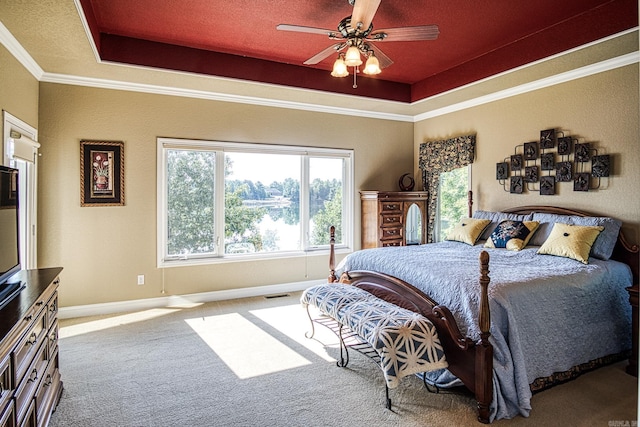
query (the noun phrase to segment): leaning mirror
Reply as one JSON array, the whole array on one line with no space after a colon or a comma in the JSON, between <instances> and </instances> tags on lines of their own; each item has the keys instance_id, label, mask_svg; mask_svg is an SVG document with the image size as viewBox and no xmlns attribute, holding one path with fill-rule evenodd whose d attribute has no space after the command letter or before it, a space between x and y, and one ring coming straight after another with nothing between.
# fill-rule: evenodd
<instances>
[{"instance_id":1,"label":"leaning mirror","mask_svg":"<svg viewBox=\"0 0 640 427\"><path fill-rule=\"evenodd\" d=\"M406 235L406 245L418 245L422 243L422 216L419 208L416 204L412 204L407 211L406 222L405 237Z\"/></svg>"}]
</instances>

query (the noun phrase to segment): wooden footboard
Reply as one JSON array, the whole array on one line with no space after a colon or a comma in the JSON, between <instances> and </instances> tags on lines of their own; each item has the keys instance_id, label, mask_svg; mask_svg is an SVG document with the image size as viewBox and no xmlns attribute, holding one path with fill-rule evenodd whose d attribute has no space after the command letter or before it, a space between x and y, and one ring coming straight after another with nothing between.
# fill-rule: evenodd
<instances>
[{"instance_id":1,"label":"wooden footboard","mask_svg":"<svg viewBox=\"0 0 640 427\"><path fill-rule=\"evenodd\" d=\"M480 256L480 267L479 280L481 296L480 303L479 323L482 339L476 343L471 339L462 335L452 313L447 307L439 305L427 295L410 284L389 275L371 271L351 271L343 273L339 279L335 276L334 227L331 227L330 254L330 270L329 281L345 283L361 288L380 298L404 308L421 314L426 317L435 325L449 365L448 370L462 381L465 386L475 394L478 406L478 420L484 423L489 423L489 406L492 400L493 388L493 348L489 342L490 330L490 314L488 298L489 272L489 254L483 251Z\"/></svg>"}]
</instances>

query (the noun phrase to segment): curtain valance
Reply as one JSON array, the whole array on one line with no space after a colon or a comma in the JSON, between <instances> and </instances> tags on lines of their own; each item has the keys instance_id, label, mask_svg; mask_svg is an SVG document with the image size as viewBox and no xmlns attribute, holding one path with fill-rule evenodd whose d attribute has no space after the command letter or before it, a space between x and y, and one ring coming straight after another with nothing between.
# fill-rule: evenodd
<instances>
[{"instance_id":1,"label":"curtain valance","mask_svg":"<svg viewBox=\"0 0 640 427\"><path fill-rule=\"evenodd\" d=\"M475 155L475 135L468 135L445 140L426 142L420 145L419 158L419 167L422 171L423 183L423 189L429 193L428 198L427 243L431 243L435 241L434 228L436 218L439 183L440 174L446 172L469 165L473 162Z\"/></svg>"}]
</instances>

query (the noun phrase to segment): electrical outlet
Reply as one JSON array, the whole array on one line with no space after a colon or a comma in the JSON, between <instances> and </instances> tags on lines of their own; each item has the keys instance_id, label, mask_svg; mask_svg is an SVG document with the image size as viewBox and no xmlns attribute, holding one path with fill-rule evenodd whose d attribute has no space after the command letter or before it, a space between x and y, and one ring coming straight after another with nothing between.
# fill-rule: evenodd
<instances>
[{"instance_id":1,"label":"electrical outlet","mask_svg":"<svg viewBox=\"0 0 640 427\"><path fill-rule=\"evenodd\" d=\"M137 278L137 284L140 285L144 285L145 281L145 276L143 275L138 275Z\"/></svg>"}]
</instances>

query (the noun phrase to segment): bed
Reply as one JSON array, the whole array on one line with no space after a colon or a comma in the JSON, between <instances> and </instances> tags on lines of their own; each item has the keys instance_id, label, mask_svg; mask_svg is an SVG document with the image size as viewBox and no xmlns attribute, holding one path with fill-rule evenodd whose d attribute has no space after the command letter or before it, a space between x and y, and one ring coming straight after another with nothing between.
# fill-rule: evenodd
<instances>
[{"instance_id":1,"label":"bed","mask_svg":"<svg viewBox=\"0 0 640 427\"><path fill-rule=\"evenodd\" d=\"M507 218L537 218L539 225L524 248L518 251L485 247L484 238L473 244L450 241L424 245L360 250L348 255L335 267L335 250L331 243L329 280L354 285L396 305L422 314L435 325L449 365L448 369L428 374L427 381L439 387L465 385L476 397L479 422L488 423L496 419L528 416L531 409L530 401L533 393L574 377L590 369L628 357L633 348L629 373L636 371L637 341L631 338L637 334L637 314L633 326L630 296L637 302L639 248L626 241L615 226L609 257L594 257L597 239L586 263L562 256L541 255L537 253L554 229L555 222L603 219L586 212L545 206L528 206L495 212L477 211L472 217L490 217L489 235L496 224Z\"/></svg>"}]
</instances>

